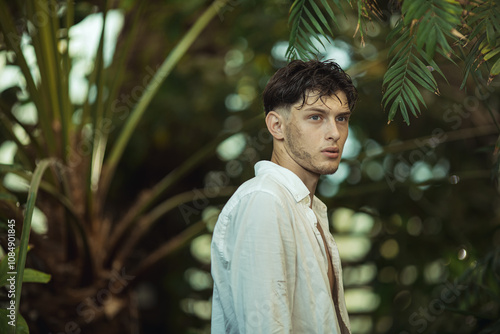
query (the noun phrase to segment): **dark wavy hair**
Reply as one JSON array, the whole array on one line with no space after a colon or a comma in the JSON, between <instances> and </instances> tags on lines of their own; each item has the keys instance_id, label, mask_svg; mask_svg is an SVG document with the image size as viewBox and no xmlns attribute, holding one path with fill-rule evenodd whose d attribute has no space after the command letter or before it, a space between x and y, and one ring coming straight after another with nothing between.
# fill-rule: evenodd
<instances>
[{"instance_id":1,"label":"dark wavy hair","mask_svg":"<svg viewBox=\"0 0 500 334\"><path fill-rule=\"evenodd\" d=\"M354 109L358 95L357 91L352 82L351 78L342 69L338 64L332 61L322 61L316 60L306 61L296 60L291 62L286 66L278 70L270 79L263 92L263 102L266 115L271 111L283 107L288 109L293 105L302 101L301 108L306 101L308 92L314 91L319 93L318 98L334 95L339 91L344 92L347 98L350 111Z\"/></svg>"}]
</instances>

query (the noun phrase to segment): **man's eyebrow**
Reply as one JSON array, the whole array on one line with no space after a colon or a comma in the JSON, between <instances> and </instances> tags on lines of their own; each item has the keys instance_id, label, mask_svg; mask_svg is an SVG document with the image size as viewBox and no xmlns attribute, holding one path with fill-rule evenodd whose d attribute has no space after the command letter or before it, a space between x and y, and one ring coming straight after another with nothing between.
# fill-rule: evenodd
<instances>
[{"instance_id":1,"label":"man's eyebrow","mask_svg":"<svg viewBox=\"0 0 500 334\"><path fill-rule=\"evenodd\" d=\"M323 113L328 113L328 111L329 109L315 106L311 107L308 107L304 108L304 111L309 112L313 111Z\"/></svg>"},{"instance_id":2,"label":"man's eyebrow","mask_svg":"<svg viewBox=\"0 0 500 334\"><path fill-rule=\"evenodd\" d=\"M312 107L307 107L303 109L305 113L306 112L318 112L324 114L330 113L329 112L330 109L314 106ZM337 116L349 116L353 113L349 110L347 111L341 112L336 115Z\"/></svg>"}]
</instances>

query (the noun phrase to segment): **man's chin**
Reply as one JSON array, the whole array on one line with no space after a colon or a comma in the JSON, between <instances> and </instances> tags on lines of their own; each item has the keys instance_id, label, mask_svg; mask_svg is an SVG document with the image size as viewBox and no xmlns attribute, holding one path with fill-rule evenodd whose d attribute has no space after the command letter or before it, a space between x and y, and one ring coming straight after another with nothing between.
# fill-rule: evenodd
<instances>
[{"instance_id":1,"label":"man's chin","mask_svg":"<svg viewBox=\"0 0 500 334\"><path fill-rule=\"evenodd\" d=\"M322 174L323 175L330 175L335 173L338 169L338 167L334 168L336 169L329 170Z\"/></svg>"},{"instance_id":2,"label":"man's chin","mask_svg":"<svg viewBox=\"0 0 500 334\"><path fill-rule=\"evenodd\" d=\"M336 166L331 166L320 168L318 168L318 174L323 175L330 175L335 173L338 169L338 165Z\"/></svg>"}]
</instances>

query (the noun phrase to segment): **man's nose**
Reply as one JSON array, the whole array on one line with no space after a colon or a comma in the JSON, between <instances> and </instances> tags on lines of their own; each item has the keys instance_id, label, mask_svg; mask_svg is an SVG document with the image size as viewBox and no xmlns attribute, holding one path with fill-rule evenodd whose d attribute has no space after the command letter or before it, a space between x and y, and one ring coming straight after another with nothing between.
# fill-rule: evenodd
<instances>
[{"instance_id":1,"label":"man's nose","mask_svg":"<svg viewBox=\"0 0 500 334\"><path fill-rule=\"evenodd\" d=\"M327 129L327 136L326 136L328 140L333 139L335 142L339 140L340 138L340 133L339 133L337 125L336 120L335 120L328 122Z\"/></svg>"}]
</instances>

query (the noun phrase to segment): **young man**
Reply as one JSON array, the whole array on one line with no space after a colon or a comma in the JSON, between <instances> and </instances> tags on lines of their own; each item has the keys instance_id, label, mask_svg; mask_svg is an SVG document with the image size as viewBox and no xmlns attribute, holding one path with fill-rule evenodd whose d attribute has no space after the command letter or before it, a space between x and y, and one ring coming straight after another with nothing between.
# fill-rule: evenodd
<instances>
[{"instance_id":1,"label":"young man","mask_svg":"<svg viewBox=\"0 0 500 334\"><path fill-rule=\"evenodd\" d=\"M357 92L348 75L334 62L294 61L278 71L270 80L263 93L267 127L273 137L273 149L271 161L260 161L255 165L256 176L239 187L221 212L214 231L212 245L212 275L214 279L212 318L212 334L234 333L261 334L281 333L314 334L350 333L349 322L344 300L341 266L337 247L329 229L326 206L314 195L320 176L337 171L348 132L348 121L357 98Z\"/></svg>"}]
</instances>

